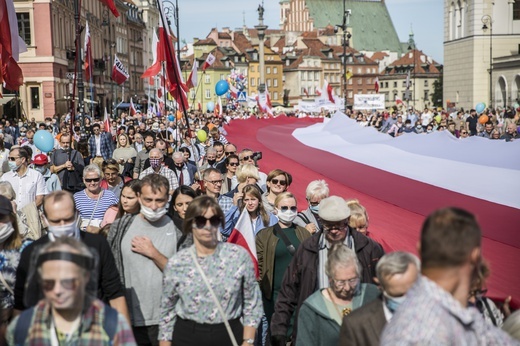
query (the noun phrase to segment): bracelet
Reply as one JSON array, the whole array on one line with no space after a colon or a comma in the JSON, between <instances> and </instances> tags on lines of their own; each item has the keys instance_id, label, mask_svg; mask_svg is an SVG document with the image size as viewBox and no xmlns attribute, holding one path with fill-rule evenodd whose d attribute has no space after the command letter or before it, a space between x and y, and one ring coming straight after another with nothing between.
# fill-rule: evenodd
<instances>
[{"instance_id":1,"label":"bracelet","mask_svg":"<svg viewBox=\"0 0 520 346\"><path fill-rule=\"evenodd\" d=\"M244 339L243 342L248 343L246 344L253 345L254 343L254 339Z\"/></svg>"}]
</instances>

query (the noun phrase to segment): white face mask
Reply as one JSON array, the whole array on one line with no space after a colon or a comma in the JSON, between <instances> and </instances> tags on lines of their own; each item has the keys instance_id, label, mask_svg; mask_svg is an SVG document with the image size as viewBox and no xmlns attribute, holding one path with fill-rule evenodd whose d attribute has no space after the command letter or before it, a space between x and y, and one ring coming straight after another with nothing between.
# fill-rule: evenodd
<instances>
[{"instance_id":1,"label":"white face mask","mask_svg":"<svg viewBox=\"0 0 520 346\"><path fill-rule=\"evenodd\" d=\"M289 209L286 211L285 212L280 210L281 209L277 209L277 214L276 214L279 220L285 225L291 225L297 215L297 212L292 211Z\"/></svg>"},{"instance_id":2,"label":"white face mask","mask_svg":"<svg viewBox=\"0 0 520 346\"><path fill-rule=\"evenodd\" d=\"M8 222L1 226L0 227L0 243L2 243L6 241L11 235L14 231L14 228L11 222Z\"/></svg>"},{"instance_id":3,"label":"white face mask","mask_svg":"<svg viewBox=\"0 0 520 346\"><path fill-rule=\"evenodd\" d=\"M20 166L21 165L17 165L16 162L12 161L9 161L8 163L9 169L13 171L17 171Z\"/></svg>"},{"instance_id":4,"label":"white face mask","mask_svg":"<svg viewBox=\"0 0 520 346\"><path fill-rule=\"evenodd\" d=\"M32 168L43 175L46 171L46 167L44 166L35 166Z\"/></svg>"},{"instance_id":5,"label":"white face mask","mask_svg":"<svg viewBox=\"0 0 520 346\"><path fill-rule=\"evenodd\" d=\"M75 236L75 235L79 228L78 225L79 221L79 217L76 216L76 217L73 222L69 224L61 225L49 225L47 220L48 227L48 231L53 237L57 238L66 236L71 237Z\"/></svg>"},{"instance_id":6,"label":"white face mask","mask_svg":"<svg viewBox=\"0 0 520 346\"><path fill-rule=\"evenodd\" d=\"M153 222L157 221L165 215L167 211L165 207L161 207L154 211L154 210L145 206L141 203L141 207L140 211L141 213L148 221Z\"/></svg>"}]
</instances>

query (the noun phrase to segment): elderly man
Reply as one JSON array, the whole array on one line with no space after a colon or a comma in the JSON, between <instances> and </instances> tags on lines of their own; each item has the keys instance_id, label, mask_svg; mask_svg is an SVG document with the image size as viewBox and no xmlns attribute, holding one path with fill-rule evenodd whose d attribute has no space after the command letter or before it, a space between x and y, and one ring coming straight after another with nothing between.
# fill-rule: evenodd
<instances>
[{"instance_id":1,"label":"elderly man","mask_svg":"<svg viewBox=\"0 0 520 346\"><path fill-rule=\"evenodd\" d=\"M362 283L372 283L375 276L375 266L384 253L380 244L358 232L352 232L348 225L350 210L343 198L336 196L331 196L320 201L318 214L322 222L322 231L318 232L300 244L289 266L286 270L271 322L272 346L285 345L288 331L293 313L297 316L301 305L312 293L319 289L328 288L329 281L325 271L325 265L329 249L336 243L342 243L356 252L362 271L360 279ZM296 316L292 338L296 341L297 325L297 318Z\"/></svg>"},{"instance_id":2,"label":"elderly man","mask_svg":"<svg viewBox=\"0 0 520 346\"><path fill-rule=\"evenodd\" d=\"M380 345L380 337L384 327L404 300L407 292L413 285L416 281L420 270L420 263L418 258L412 254L397 251L387 254L383 256L376 266L377 280L379 282L382 293L378 299L354 311L350 314L345 316L340 331L339 346L352 346Z\"/></svg>"},{"instance_id":3,"label":"elderly man","mask_svg":"<svg viewBox=\"0 0 520 346\"><path fill-rule=\"evenodd\" d=\"M517 130L517 125L516 127L515 123L509 123L507 126L505 133L501 136L501 139L505 139L506 142L509 142L520 138L520 135Z\"/></svg>"},{"instance_id":4,"label":"elderly man","mask_svg":"<svg viewBox=\"0 0 520 346\"><path fill-rule=\"evenodd\" d=\"M112 191L108 190L102 189L100 185L101 177L101 171L97 165L92 164L85 167L83 174L83 180L86 187L85 189L74 194L74 201L82 219L81 229L91 233L98 233L101 222L107 209L114 204L118 204L119 200Z\"/></svg>"},{"instance_id":5,"label":"elderly man","mask_svg":"<svg viewBox=\"0 0 520 346\"><path fill-rule=\"evenodd\" d=\"M217 164L217 153L215 148L213 147L209 147L206 151L205 156L205 160L204 164L200 167L201 171L211 168L216 168Z\"/></svg>"},{"instance_id":6,"label":"elderly man","mask_svg":"<svg viewBox=\"0 0 520 346\"><path fill-rule=\"evenodd\" d=\"M133 179L138 179L140 173L144 171L145 169L145 163L149 157L149 154L150 150L154 148L154 139L153 135L149 134L143 135L144 137L144 147L145 148L140 151L139 150L135 161L133 175Z\"/></svg>"},{"instance_id":7,"label":"elderly man","mask_svg":"<svg viewBox=\"0 0 520 346\"><path fill-rule=\"evenodd\" d=\"M21 145L22 147L27 146L31 148L32 150L32 158L30 159L34 160L37 154L38 155L42 153L43 152L39 149L38 149L34 143L34 139L35 131L31 129L29 129L26 133L26 135L27 141L25 142Z\"/></svg>"},{"instance_id":8,"label":"elderly man","mask_svg":"<svg viewBox=\"0 0 520 346\"><path fill-rule=\"evenodd\" d=\"M245 164L249 163L255 165L260 171L260 168L258 164L258 160L254 160L253 155L254 157L254 153L253 150L246 148L239 153L240 164ZM267 174L263 172L259 171L259 175L260 179L257 183L264 191L266 190L267 178Z\"/></svg>"},{"instance_id":9,"label":"elderly man","mask_svg":"<svg viewBox=\"0 0 520 346\"><path fill-rule=\"evenodd\" d=\"M77 151L71 148L70 147L71 134L62 134L59 140L59 148L54 151L51 155L50 160L51 165L50 168L51 173L56 173L62 185L62 189L74 193L79 191L79 183L82 181L75 181L76 177L82 177L85 164L82 155Z\"/></svg>"},{"instance_id":10,"label":"elderly man","mask_svg":"<svg viewBox=\"0 0 520 346\"><path fill-rule=\"evenodd\" d=\"M21 209L30 203L34 202L38 208L42 204L44 195L48 194L42 174L28 167L29 163L31 157L26 149L22 147L17 147L11 150L8 157L9 161L8 163L10 171L5 173L0 177L0 181L6 181L10 183L16 193L16 201L18 209Z\"/></svg>"},{"instance_id":11,"label":"elderly man","mask_svg":"<svg viewBox=\"0 0 520 346\"><path fill-rule=\"evenodd\" d=\"M86 245L73 238L65 237L45 245L36 257L33 272L43 291L43 299L34 307L23 312L10 325L7 334L8 345L58 345L62 344L73 345L85 344L106 345L135 345L134 339L125 317L96 298L95 286L87 285L96 274L95 256Z\"/></svg>"},{"instance_id":12,"label":"elderly man","mask_svg":"<svg viewBox=\"0 0 520 346\"><path fill-rule=\"evenodd\" d=\"M506 333L486 321L478 309L468 308L468 299L475 277L479 274L482 263L481 244L481 230L475 216L462 209L454 208L445 208L434 212L428 216L422 227L419 248L422 274L407 294L406 298L384 329L380 345L518 345Z\"/></svg>"},{"instance_id":13,"label":"elderly man","mask_svg":"<svg viewBox=\"0 0 520 346\"><path fill-rule=\"evenodd\" d=\"M122 314L128 317L128 312L124 295L124 291L109 245L103 236L80 231L78 227L79 216L72 195L64 191L55 191L46 196L43 203L43 212L48 229L48 233L26 247L22 253L16 273L16 281L14 289L15 303L14 308L20 311L37 304L38 288L38 281L33 277L28 277L33 252L38 250L42 246L62 237L74 238L83 243L90 249L94 249L99 257L96 269L97 279L97 297L108 303Z\"/></svg>"},{"instance_id":14,"label":"elderly man","mask_svg":"<svg viewBox=\"0 0 520 346\"><path fill-rule=\"evenodd\" d=\"M319 205L321 201L325 198L329 197L329 191L328 184L323 180L316 180L309 183L306 190L306 199L309 207L298 214L294 221L295 224L304 227L312 234L313 234L321 230L321 221L318 214L319 212Z\"/></svg>"},{"instance_id":15,"label":"elderly man","mask_svg":"<svg viewBox=\"0 0 520 346\"><path fill-rule=\"evenodd\" d=\"M162 273L169 258L175 254L177 245L176 229L173 222L166 214L166 206L169 195L169 182L164 176L152 174L143 178L141 184L141 191L138 195L138 199L141 206L139 215L128 214L117 220L112 224L108 237L122 280L127 292L127 300L129 305L133 331L138 345L158 345L158 327L160 320L160 304L162 289Z\"/></svg>"},{"instance_id":16,"label":"elderly man","mask_svg":"<svg viewBox=\"0 0 520 346\"><path fill-rule=\"evenodd\" d=\"M167 167L172 170L174 170L174 164L173 159L169 156L168 155L168 150L169 144L162 139L157 139L155 142L155 148L159 149L163 153L163 157L164 159L163 164ZM149 158L147 158L144 164L143 170L145 170L150 167L150 163Z\"/></svg>"},{"instance_id":17,"label":"elderly man","mask_svg":"<svg viewBox=\"0 0 520 346\"><path fill-rule=\"evenodd\" d=\"M139 175L139 179L142 179L148 175L153 174L158 174L166 178L169 183L169 192L171 196L175 190L179 185L178 179L174 172L163 164L163 160L164 156L162 150L155 148L150 151L149 157L150 163L150 167L146 169Z\"/></svg>"},{"instance_id":18,"label":"elderly man","mask_svg":"<svg viewBox=\"0 0 520 346\"><path fill-rule=\"evenodd\" d=\"M184 153L180 152L174 152L172 156L174 163L174 172L178 179L178 184L179 186L183 185L190 186L195 183L195 174L197 170L196 166L185 161Z\"/></svg>"}]
</instances>

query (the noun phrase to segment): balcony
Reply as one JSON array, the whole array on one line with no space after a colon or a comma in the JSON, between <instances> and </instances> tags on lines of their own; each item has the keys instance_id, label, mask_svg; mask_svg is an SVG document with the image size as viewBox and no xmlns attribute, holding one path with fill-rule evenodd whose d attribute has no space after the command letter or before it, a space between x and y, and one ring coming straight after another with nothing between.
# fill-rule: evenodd
<instances>
[{"instance_id":1,"label":"balcony","mask_svg":"<svg viewBox=\"0 0 520 346\"><path fill-rule=\"evenodd\" d=\"M106 62L102 59L94 59L94 64L93 75L96 76L100 76L105 72L106 68Z\"/></svg>"}]
</instances>

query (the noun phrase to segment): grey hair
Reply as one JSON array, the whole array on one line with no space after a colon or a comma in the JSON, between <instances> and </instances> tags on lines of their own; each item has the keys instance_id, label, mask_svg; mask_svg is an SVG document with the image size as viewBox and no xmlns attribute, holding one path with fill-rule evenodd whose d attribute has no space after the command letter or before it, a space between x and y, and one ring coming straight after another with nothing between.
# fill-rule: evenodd
<instances>
[{"instance_id":1,"label":"grey hair","mask_svg":"<svg viewBox=\"0 0 520 346\"><path fill-rule=\"evenodd\" d=\"M206 154L213 153L211 154L216 154L216 149L214 147L210 147L206 150Z\"/></svg>"},{"instance_id":2,"label":"grey hair","mask_svg":"<svg viewBox=\"0 0 520 346\"><path fill-rule=\"evenodd\" d=\"M13 188L11 183L6 181L2 181L4 182L0 182L0 195L1 195L7 198L12 201L12 200L16 199L16 193Z\"/></svg>"},{"instance_id":3,"label":"grey hair","mask_svg":"<svg viewBox=\"0 0 520 346\"><path fill-rule=\"evenodd\" d=\"M159 149L158 148L154 148L150 150L149 155L153 152L158 152L160 154L161 158L165 156L164 155L163 152Z\"/></svg>"},{"instance_id":4,"label":"grey hair","mask_svg":"<svg viewBox=\"0 0 520 346\"><path fill-rule=\"evenodd\" d=\"M317 198L324 198L328 197L330 192L329 189L328 184L324 181L326 180L314 180L309 183L306 189L306 197L310 199L314 197Z\"/></svg>"},{"instance_id":5,"label":"grey hair","mask_svg":"<svg viewBox=\"0 0 520 346\"><path fill-rule=\"evenodd\" d=\"M172 157L173 159L178 158L182 158L184 161L184 154L181 152L179 151L177 151L173 153Z\"/></svg>"},{"instance_id":6,"label":"grey hair","mask_svg":"<svg viewBox=\"0 0 520 346\"><path fill-rule=\"evenodd\" d=\"M98 165L96 164L91 164L87 166L86 166L83 171L83 178L85 178L87 174L87 173L92 172L98 173L99 177L102 177L102 173Z\"/></svg>"},{"instance_id":7,"label":"grey hair","mask_svg":"<svg viewBox=\"0 0 520 346\"><path fill-rule=\"evenodd\" d=\"M344 244L340 243L341 244L335 244L328 252L328 257L325 266L325 272L328 277L332 278L337 267L346 267L354 265L357 273L358 277L361 277L362 271L359 261L355 252Z\"/></svg>"},{"instance_id":8,"label":"grey hair","mask_svg":"<svg viewBox=\"0 0 520 346\"><path fill-rule=\"evenodd\" d=\"M508 317L505 321L502 327L502 331L503 330L507 333L513 338L517 340L520 340L520 310L517 310Z\"/></svg>"},{"instance_id":9,"label":"grey hair","mask_svg":"<svg viewBox=\"0 0 520 346\"><path fill-rule=\"evenodd\" d=\"M392 276L396 274L401 274L407 271L410 264L416 265L417 270L420 270L420 261L417 256L407 252L400 251L396 251L387 254L382 257L379 261L376 267L376 274L380 284L385 287L385 282L387 278Z\"/></svg>"}]
</instances>

